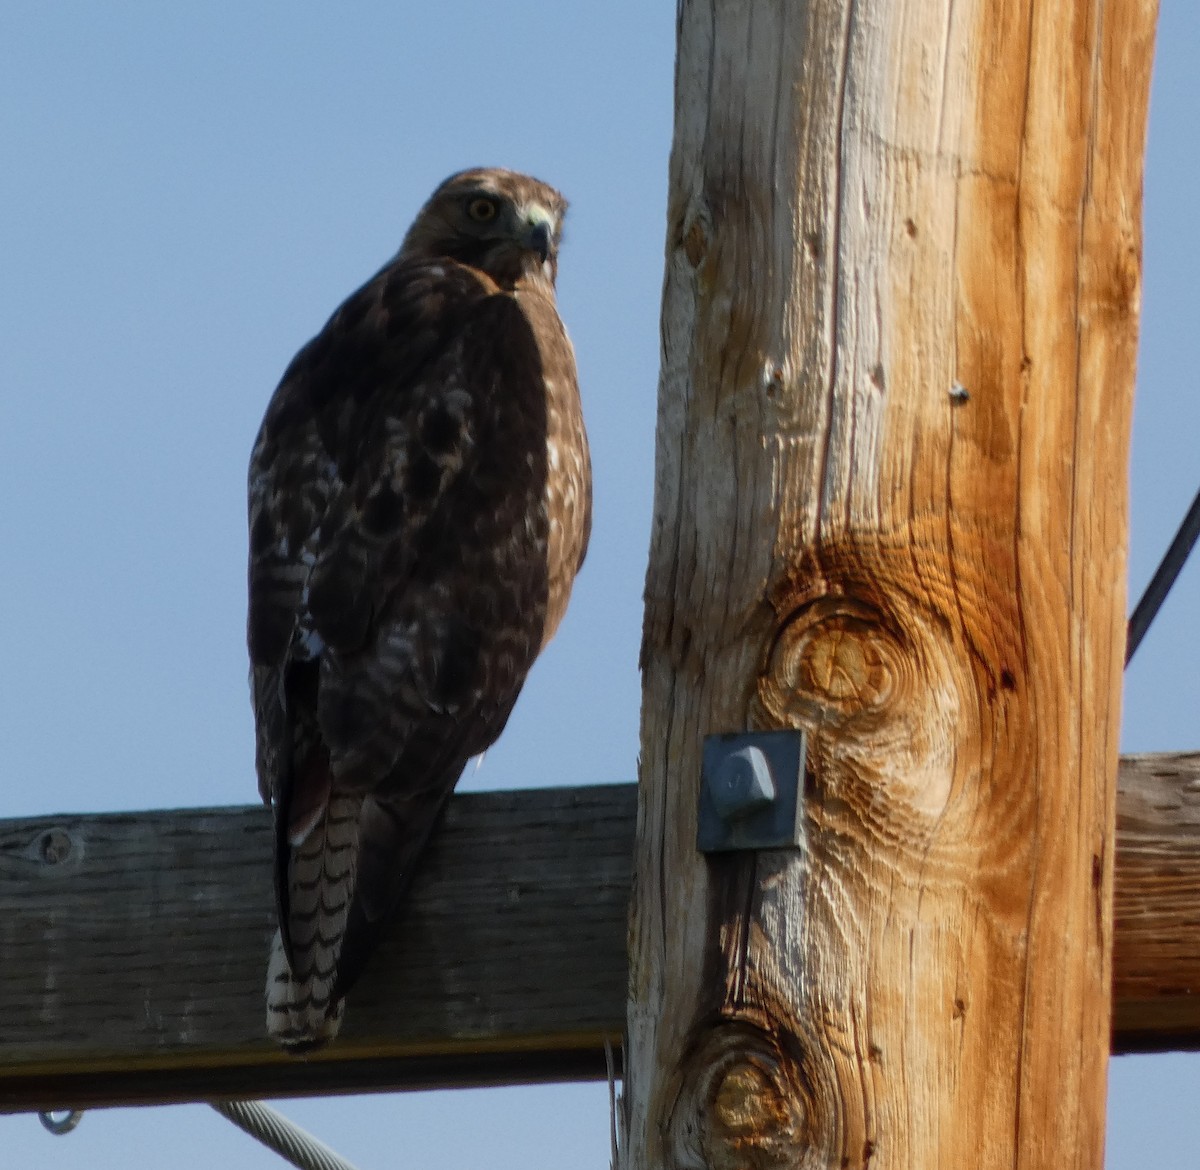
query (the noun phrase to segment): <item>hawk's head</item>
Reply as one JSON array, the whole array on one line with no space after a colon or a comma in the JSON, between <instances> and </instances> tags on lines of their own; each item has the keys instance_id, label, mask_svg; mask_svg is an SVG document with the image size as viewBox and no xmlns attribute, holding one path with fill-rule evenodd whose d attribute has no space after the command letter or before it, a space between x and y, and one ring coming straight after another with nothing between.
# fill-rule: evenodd
<instances>
[{"instance_id":1,"label":"hawk's head","mask_svg":"<svg viewBox=\"0 0 1200 1170\"><path fill-rule=\"evenodd\" d=\"M497 168L478 168L457 173L441 184L418 214L399 252L404 259L450 258L483 271L504 288L510 288L523 279L555 284L558 250L567 203L558 191L528 176Z\"/></svg>"}]
</instances>

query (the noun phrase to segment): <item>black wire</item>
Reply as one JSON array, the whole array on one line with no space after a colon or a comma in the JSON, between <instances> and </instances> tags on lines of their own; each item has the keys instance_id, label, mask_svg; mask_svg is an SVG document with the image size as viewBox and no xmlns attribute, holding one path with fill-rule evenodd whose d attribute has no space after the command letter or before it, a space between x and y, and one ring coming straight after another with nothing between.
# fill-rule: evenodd
<instances>
[{"instance_id":1,"label":"black wire","mask_svg":"<svg viewBox=\"0 0 1200 1170\"><path fill-rule=\"evenodd\" d=\"M1127 667L1181 571L1200 535L1200 492L1199 490L1175 537L1129 619L1125 663Z\"/></svg>"}]
</instances>

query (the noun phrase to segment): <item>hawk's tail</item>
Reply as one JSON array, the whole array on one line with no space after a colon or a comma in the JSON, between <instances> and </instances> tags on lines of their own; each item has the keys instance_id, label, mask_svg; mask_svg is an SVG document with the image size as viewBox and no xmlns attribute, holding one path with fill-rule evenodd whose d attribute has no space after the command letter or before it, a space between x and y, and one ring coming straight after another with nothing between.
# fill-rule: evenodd
<instances>
[{"instance_id":1,"label":"hawk's tail","mask_svg":"<svg viewBox=\"0 0 1200 1170\"><path fill-rule=\"evenodd\" d=\"M337 1034L344 1004L336 992L339 964L356 877L361 796L330 795L324 811L299 839L291 839L286 869L286 899L279 899L286 918L274 939L269 960L266 991L266 1018L268 1035L290 1050L298 1051L324 1044Z\"/></svg>"}]
</instances>

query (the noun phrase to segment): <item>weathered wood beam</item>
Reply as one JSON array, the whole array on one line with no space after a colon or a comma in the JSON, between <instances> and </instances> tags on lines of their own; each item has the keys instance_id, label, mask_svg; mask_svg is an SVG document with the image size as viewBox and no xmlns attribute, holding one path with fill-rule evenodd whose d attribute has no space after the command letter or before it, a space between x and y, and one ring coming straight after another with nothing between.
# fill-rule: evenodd
<instances>
[{"instance_id":1,"label":"weathered wood beam","mask_svg":"<svg viewBox=\"0 0 1200 1170\"><path fill-rule=\"evenodd\" d=\"M303 1060L288 1060L263 1040L262 984L271 919L268 818L261 807L37 818L0 822L0 1110L473 1085L603 1077L605 1039L618 1046L624 1026L626 912L635 810L633 785L457 796L403 918L351 1004L343 1036L329 1051ZM1200 1048L1200 754L1126 757L1122 762L1118 816L1113 1050L1119 1052Z\"/></svg>"},{"instance_id":2,"label":"weathered wood beam","mask_svg":"<svg viewBox=\"0 0 1200 1170\"><path fill-rule=\"evenodd\" d=\"M626 990L625 939L635 805L633 786L471 794L455 797L402 917L354 993L338 1043L305 1059L289 1058L266 1041L262 988L273 913L270 879L271 829L262 807L39 818L0 823L0 1110L250 1096L268 1096L603 1077L605 1041L620 1046Z\"/></svg>"},{"instance_id":3,"label":"weathered wood beam","mask_svg":"<svg viewBox=\"0 0 1200 1170\"><path fill-rule=\"evenodd\" d=\"M1122 758L1118 779L1113 975L1113 1051L1130 1053L1200 1048L1200 753L1136 755Z\"/></svg>"}]
</instances>

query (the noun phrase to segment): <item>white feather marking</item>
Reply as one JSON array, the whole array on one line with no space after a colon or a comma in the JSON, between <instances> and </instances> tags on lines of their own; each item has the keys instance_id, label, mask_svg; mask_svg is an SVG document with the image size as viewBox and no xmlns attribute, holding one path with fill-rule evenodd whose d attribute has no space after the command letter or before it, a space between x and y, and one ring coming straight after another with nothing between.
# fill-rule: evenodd
<instances>
[{"instance_id":1,"label":"white feather marking","mask_svg":"<svg viewBox=\"0 0 1200 1170\"><path fill-rule=\"evenodd\" d=\"M285 1047L304 1046L329 1040L336 1036L344 1010L344 1002L340 1001L330 1010L322 1007L294 980L287 961L280 932L276 930L269 957L266 990L266 1021L268 1034Z\"/></svg>"},{"instance_id":2,"label":"white feather marking","mask_svg":"<svg viewBox=\"0 0 1200 1170\"><path fill-rule=\"evenodd\" d=\"M292 832L293 851L289 864L290 915L289 930L296 968L290 967L278 934L269 959L266 993L268 1033L286 1047L304 1047L330 1039L337 1033L343 1006L334 997L340 953L355 882L360 797L334 796L306 829L304 841L297 843L300 832Z\"/></svg>"},{"instance_id":3,"label":"white feather marking","mask_svg":"<svg viewBox=\"0 0 1200 1170\"><path fill-rule=\"evenodd\" d=\"M325 805L317 805L306 818L297 824L290 826L288 834L288 842L294 850L302 846L325 813Z\"/></svg>"}]
</instances>

